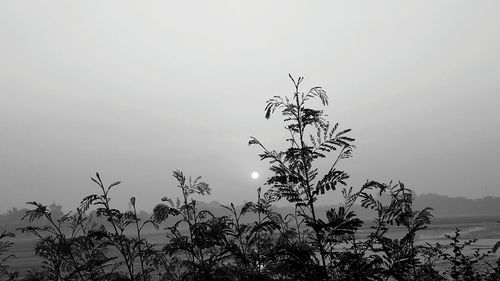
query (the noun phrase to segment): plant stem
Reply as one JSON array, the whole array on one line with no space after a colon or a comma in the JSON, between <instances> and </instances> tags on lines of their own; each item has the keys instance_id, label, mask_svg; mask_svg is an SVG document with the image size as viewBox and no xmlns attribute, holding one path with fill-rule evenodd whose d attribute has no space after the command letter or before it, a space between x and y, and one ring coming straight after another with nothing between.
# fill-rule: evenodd
<instances>
[{"instance_id":1,"label":"plant stem","mask_svg":"<svg viewBox=\"0 0 500 281\"><path fill-rule=\"evenodd\" d=\"M314 199L312 192L311 187L309 176L308 169L309 164L304 154L306 147L304 140L304 130L303 125L301 119L301 111L300 113L301 104L299 100L299 89L300 77L299 80L296 84L295 82L295 97L297 109L297 114L296 118L298 125L301 149L301 155L303 168L303 172L305 177L305 181L303 181L303 186L305 190L308 197L308 203L311 213L314 224L316 224L317 221L315 212ZM321 234L317 228L312 228L315 232L323 266L326 273L328 277L328 272L326 266L325 252L324 247L322 242L322 238Z\"/></svg>"}]
</instances>

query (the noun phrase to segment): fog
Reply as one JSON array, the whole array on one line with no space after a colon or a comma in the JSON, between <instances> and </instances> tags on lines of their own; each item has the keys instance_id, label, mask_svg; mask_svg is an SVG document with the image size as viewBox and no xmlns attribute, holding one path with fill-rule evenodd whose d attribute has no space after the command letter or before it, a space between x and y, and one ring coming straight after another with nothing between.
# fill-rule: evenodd
<instances>
[{"instance_id":1,"label":"fog","mask_svg":"<svg viewBox=\"0 0 500 281\"><path fill-rule=\"evenodd\" d=\"M287 75L304 76L303 91L314 86L323 86L330 98L330 106L326 108L330 121L351 129L357 145L353 158L341 165L351 174L350 186L358 187L368 179L384 181L400 180L420 194L429 192L472 198L500 195L499 105L500 75L500 1L452 1L403 1L169 1L1 1L0 9L0 212L33 200L45 203L58 202L68 210L75 208L82 197L98 190L89 178L98 170L105 182L123 181L113 196L113 203L125 209L129 197L136 196L138 209L149 209L164 196L179 197L172 171L179 168L191 176L200 176L212 186L213 194L204 200L239 203L254 199L257 187L262 186L269 173L265 162L258 161L259 148L247 146L250 135L257 137L270 148L285 148L283 124L277 114L270 121L264 118L265 101L272 96L292 94L293 89ZM323 203L338 202L340 193L328 194ZM261 175L256 181L249 176L255 170Z\"/></svg>"}]
</instances>

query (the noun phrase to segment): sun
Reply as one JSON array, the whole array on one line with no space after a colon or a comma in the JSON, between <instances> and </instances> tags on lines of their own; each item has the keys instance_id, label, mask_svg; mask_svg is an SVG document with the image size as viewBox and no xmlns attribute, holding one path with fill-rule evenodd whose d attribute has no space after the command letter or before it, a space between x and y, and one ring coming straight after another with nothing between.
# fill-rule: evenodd
<instances>
[{"instance_id":1,"label":"sun","mask_svg":"<svg viewBox=\"0 0 500 281\"><path fill-rule=\"evenodd\" d=\"M259 177L259 173L255 171L251 174L252 179L258 179Z\"/></svg>"}]
</instances>

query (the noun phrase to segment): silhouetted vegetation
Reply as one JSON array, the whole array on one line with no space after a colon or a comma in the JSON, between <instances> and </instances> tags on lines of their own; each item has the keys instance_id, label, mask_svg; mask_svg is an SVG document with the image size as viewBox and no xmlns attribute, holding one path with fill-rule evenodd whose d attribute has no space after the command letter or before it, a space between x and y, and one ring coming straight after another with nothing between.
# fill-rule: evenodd
<instances>
[{"instance_id":1,"label":"silhouetted vegetation","mask_svg":"<svg viewBox=\"0 0 500 281\"><path fill-rule=\"evenodd\" d=\"M15 233L5 232L0 234L0 279L5 280L191 280L409 280L500 280L500 259L494 263L489 259L499 246L498 242L490 251L464 251L476 241L461 241L458 228L454 235L448 235L449 245L416 243L417 234L430 224L432 217L431 208L413 209L414 193L402 183L383 183L368 181L358 189L347 186L348 174L340 168L341 163L352 156L355 140L350 135L350 130L329 122L322 109L312 108L311 104L328 106L328 98L323 88L315 87L306 92L301 92L300 85L304 78L292 79L295 91L291 97L275 96L266 102L265 117L269 118L278 111L282 114L288 136L286 149L272 150L252 136L248 144L260 147L260 160L268 161L273 175L266 180L267 191L257 188L255 200L236 207L233 203L221 206L227 213L217 216L196 200L211 192L209 185L198 178L187 177L182 171L174 171L173 175L178 183L178 194L167 194L154 208L150 217L141 216L137 213L135 197L130 198L130 211L120 211L111 205L111 195L121 182L106 183L97 172L91 180L96 184L98 192L85 197L75 212L63 213L56 204L49 206L33 201L18 219L26 223L18 231L38 237L33 253L42 259L41 270L18 273L9 271L6 262L14 257L9 253ZM337 192L343 199L343 204L325 211L317 206L317 199L328 192ZM358 231L366 224L356 215L355 208L360 208L373 213L368 233ZM164 243L157 245L145 240L145 228L153 229L164 234ZM280 200L288 201L292 211L286 215L278 211L272 204ZM388 234L393 226L405 230L397 237ZM326 169L317 163L319 159L332 159Z\"/></svg>"}]
</instances>

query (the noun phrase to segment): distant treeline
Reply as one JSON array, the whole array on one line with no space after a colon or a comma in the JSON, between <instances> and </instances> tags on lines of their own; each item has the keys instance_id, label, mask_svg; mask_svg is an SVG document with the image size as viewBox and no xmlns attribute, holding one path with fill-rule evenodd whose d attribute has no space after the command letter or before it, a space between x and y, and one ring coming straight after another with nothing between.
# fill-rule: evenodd
<instances>
[{"instance_id":1,"label":"distant treeline","mask_svg":"<svg viewBox=\"0 0 500 281\"><path fill-rule=\"evenodd\" d=\"M433 214L437 217L469 216L486 215L500 215L500 197L487 197L479 199L469 199L461 197L455 198L431 193L418 196L414 202L414 207L419 208L430 207L434 209Z\"/></svg>"},{"instance_id":2,"label":"distant treeline","mask_svg":"<svg viewBox=\"0 0 500 281\"><path fill-rule=\"evenodd\" d=\"M416 209L423 209L427 207L433 208L433 215L436 217L454 217L477 216L486 216L499 215L500 221L500 197L487 197L479 199L471 199L460 197L452 197L431 193L416 196L413 204ZM0 225L23 225L21 218L26 214L27 208L13 208L0 216ZM200 200L199 204L202 208L208 210L217 215L223 215L226 211L222 206L220 202L214 201L207 203ZM374 214L359 205L355 205L353 208L360 218L371 219ZM53 202L49 207L55 216L62 216L64 213L63 207ZM273 207L277 212L284 215L294 212L294 207L290 206L284 206L282 207ZM320 214L326 214L326 210L338 207L337 205L321 205L317 207ZM138 216L145 220L153 214L145 211L140 211ZM251 216L247 216L243 219L250 221L256 219ZM95 216L95 210L88 215Z\"/></svg>"}]
</instances>

